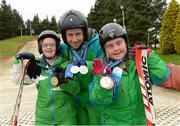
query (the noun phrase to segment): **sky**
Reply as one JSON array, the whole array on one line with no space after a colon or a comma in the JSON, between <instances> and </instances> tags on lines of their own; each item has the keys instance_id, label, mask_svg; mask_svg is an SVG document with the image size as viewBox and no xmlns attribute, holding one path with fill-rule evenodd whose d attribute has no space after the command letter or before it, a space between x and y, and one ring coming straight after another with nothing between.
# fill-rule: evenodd
<instances>
[{"instance_id":1,"label":"sky","mask_svg":"<svg viewBox=\"0 0 180 126\"><path fill-rule=\"evenodd\" d=\"M57 21L61 18L59 17L63 15L62 14L71 9L73 9L78 10L85 14L86 17L90 11L91 7L93 7L95 3L96 0L6 0L7 4L10 4L13 9L16 9L23 18L25 20L29 19L32 20L34 16L34 15L38 14L39 18L42 20L46 18L48 15L49 21L53 15L54 16L55 16ZM167 0L167 4L168 3L172 0ZM180 0L176 0L178 1L179 4L180 2Z\"/></svg>"},{"instance_id":2,"label":"sky","mask_svg":"<svg viewBox=\"0 0 180 126\"><path fill-rule=\"evenodd\" d=\"M6 0L7 4L10 4L13 9L16 9L23 18L25 20L29 19L32 20L34 16L34 15L38 14L39 18L42 20L46 18L47 15L49 19L50 20L52 16L55 16L57 21L58 20L59 20L62 15L62 14L71 9L79 10L80 11L85 14L86 17L90 11L91 7L93 7L95 3L96 0Z\"/></svg>"}]
</instances>

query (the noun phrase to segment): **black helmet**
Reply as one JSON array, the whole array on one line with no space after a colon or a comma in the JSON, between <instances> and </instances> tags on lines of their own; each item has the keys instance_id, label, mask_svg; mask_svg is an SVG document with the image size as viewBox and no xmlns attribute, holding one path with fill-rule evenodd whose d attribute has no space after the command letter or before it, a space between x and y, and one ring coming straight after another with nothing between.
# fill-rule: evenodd
<instances>
[{"instance_id":1,"label":"black helmet","mask_svg":"<svg viewBox=\"0 0 180 126\"><path fill-rule=\"evenodd\" d=\"M60 41L60 39L59 35L55 32L51 30L46 30L42 32L41 31L40 35L39 35L37 40L38 44L38 50L41 55L42 53L42 45L41 41L46 38L51 38L55 39L56 43L56 54L57 54Z\"/></svg>"},{"instance_id":2,"label":"black helmet","mask_svg":"<svg viewBox=\"0 0 180 126\"><path fill-rule=\"evenodd\" d=\"M88 25L87 20L83 13L80 12L76 10L70 10L65 13L63 15L60 20L60 27L63 41L67 44L66 31L67 29L82 28L83 31L84 41L86 41L88 36Z\"/></svg>"},{"instance_id":3,"label":"black helmet","mask_svg":"<svg viewBox=\"0 0 180 126\"><path fill-rule=\"evenodd\" d=\"M104 46L106 42L117 38L120 37L124 38L124 39L126 43L127 49L128 47L128 43L126 31L118 24L116 23L109 23L105 25L100 29L99 34L101 49L102 47L103 51L105 51Z\"/></svg>"}]
</instances>

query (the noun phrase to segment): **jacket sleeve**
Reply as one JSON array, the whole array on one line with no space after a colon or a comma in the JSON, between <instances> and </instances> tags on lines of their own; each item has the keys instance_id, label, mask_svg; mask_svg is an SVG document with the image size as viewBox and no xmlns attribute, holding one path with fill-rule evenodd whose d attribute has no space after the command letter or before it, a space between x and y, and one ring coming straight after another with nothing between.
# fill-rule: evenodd
<instances>
[{"instance_id":1,"label":"jacket sleeve","mask_svg":"<svg viewBox=\"0 0 180 126\"><path fill-rule=\"evenodd\" d=\"M100 75L95 75L93 80L89 86L89 97L91 102L96 105L100 106L104 106L108 105L112 103L113 89L114 88L110 89L106 89L102 87L101 88L100 81L100 80L102 76Z\"/></svg>"},{"instance_id":2,"label":"jacket sleeve","mask_svg":"<svg viewBox=\"0 0 180 126\"><path fill-rule=\"evenodd\" d=\"M158 55L156 55L154 51L152 51L148 58L148 64L150 75L150 79L153 85L154 84L159 84L163 82L167 79L170 74L170 72L166 65L164 61L162 61Z\"/></svg>"},{"instance_id":3,"label":"jacket sleeve","mask_svg":"<svg viewBox=\"0 0 180 126\"><path fill-rule=\"evenodd\" d=\"M21 78L23 73L22 73L24 68L23 67L22 61L20 60L15 59L13 63L13 65L11 69L10 70L10 76L13 82L18 85L20 84ZM26 74L25 73L24 80L24 85L28 85L34 83L35 81L29 78L30 77Z\"/></svg>"},{"instance_id":4,"label":"jacket sleeve","mask_svg":"<svg viewBox=\"0 0 180 126\"><path fill-rule=\"evenodd\" d=\"M166 80L166 81L160 84L160 86L165 87L172 88L178 90L180 90L180 76L179 78L180 72L180 66L176 66L175 64L167 64L167 66L169 69L171 73L170 74Z\"/></svg>"}]
</instances>

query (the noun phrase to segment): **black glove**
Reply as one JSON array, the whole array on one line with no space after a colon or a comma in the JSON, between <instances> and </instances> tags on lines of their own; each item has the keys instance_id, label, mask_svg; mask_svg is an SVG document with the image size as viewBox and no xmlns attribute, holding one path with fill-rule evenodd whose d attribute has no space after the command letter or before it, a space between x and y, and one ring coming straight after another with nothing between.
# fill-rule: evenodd
<instances>
[{"instance_id":1,"label":"black glove","mask_svg":"<svg viewBox=\"0 0 180 126\"><path fill-rule=\"evenodd\" d=\"M24 53L20 53L15 56L16 59L20 59L25 60L23 59L28 59L30 63L29 64L27 68L27 72L28 76L32 79L32 78L36 79L38 75L39 77L41 73L41 68L37 65L38 61L34 59L36 58L35 57L34 54L33 54L29 52L22 52Z\"/></svg>"},{"instance_id":2,"label":"black glove","mask_svg":"<svg viewBox=\"0 0 180 126\"><path fill-rule=\"evenodd\" d=\"M28 62L30 62L27 68L27 72L28 76L32 79L32 78L36 79L38 75L39 77L41 73L41 67L37 65L38 61L36 60L31 60Z\"/></svg>"},{"instance_id":3,"label":"black glove","mask_svg":"<svg viewBox=\"0 0 180 126\"><path fill-rule=\"evenodd\" d=\"M33 54L29 52L22 52L24 53L20 53L15 56L16 59L22 59L35 60L35 58L34 54Z\"/></svg>"},{"instance_id":4,"label":"black glove","mask_svg":"<svg viewBox=\"0 0 180 126\"><path fill-rule=\"evenodd\" d=\"M65 78L64 74L65 76L65 69L61 67L57 67L54 71L56 74L57 79L58 77L58 83L61 84L67 83L69 81Z\"/></svg>"}]
</instances>

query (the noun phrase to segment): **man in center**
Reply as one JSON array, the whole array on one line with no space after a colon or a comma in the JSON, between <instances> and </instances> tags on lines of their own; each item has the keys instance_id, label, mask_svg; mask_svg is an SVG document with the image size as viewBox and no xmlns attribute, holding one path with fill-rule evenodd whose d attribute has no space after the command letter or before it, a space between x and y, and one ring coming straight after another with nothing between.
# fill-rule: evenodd
<instances>
[{"instance_id":1,"label":"man in center","mask_svg":"<svg viewBox=\"0 0 180 126\"><path fill-rule=\"evenodd\" d=\"M77 78L81 87L81 93L77 95L77 96L74 100L77 112L77 124L92 125L100 124L100 110L98 110L94 107L93 107L89 101L89 94L88 89L89 83L93 80L92 67L92 61L96 58L100 58L101 60L104 56L104 54L99 44L99 38L98 34L95 29L89 28L88 29L88 24L86 18L81 12L74 10L70 10L63 14L60 20L60 27L62 38L64 42L64 43L60 45L59 50L62 55L69 63L65 76L66 76L72 79Z\"/></svg>"}]
</instances>

